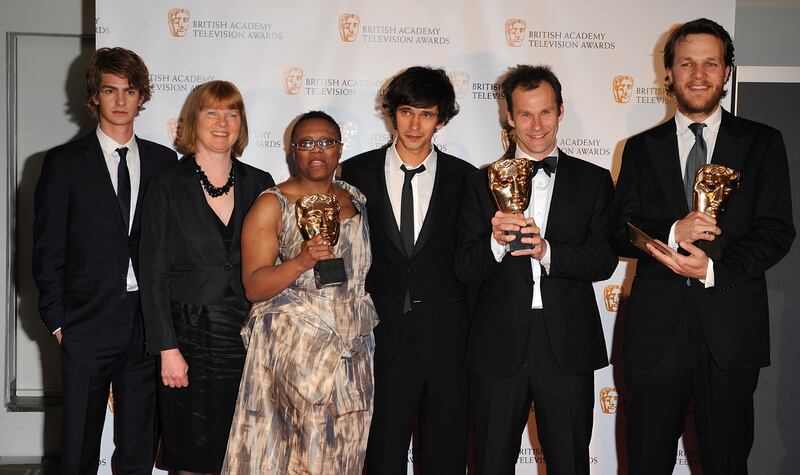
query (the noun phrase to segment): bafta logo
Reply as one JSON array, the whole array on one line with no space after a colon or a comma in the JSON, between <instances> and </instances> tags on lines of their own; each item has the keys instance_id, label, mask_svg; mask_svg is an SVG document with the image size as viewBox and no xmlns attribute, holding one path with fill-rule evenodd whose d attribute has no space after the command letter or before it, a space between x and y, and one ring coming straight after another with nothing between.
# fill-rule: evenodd
<instances>
[{"instance_id":1,"label":"bafta logo","mask_svg":"<svg viewBox=\"0 0 800 475\"><path fill-rule=\"evenodd\" d=\"M170 30L170 34L174 37L184 37L186 34L188 29L190 18L190 13L188 9L180 8L173 8L168 11L168 23Z\"/></svg>"},{"instance_id":2,"label":"bafta logo","mask_svg":"<svg viewBox=\"0 0 800 475\"><path fill-rule=\"evenodd\" d=\"M603 293L604 301L607 311L612 312L617 312L619 309L620 300L623 296L623 289L621 285L615 284L610 284L604 287Z\"/></svg>"},{"instance_id":3,"label":"bafta logo","mask_svg":"<svg viewBox=\"0 0 800 475\"><path fill-rule=\"evenodd\" d=\"M519 18L512 18L507 20L506 19L505 28L506 40L509 47L521 47L527 27L526 21Z\"/></svg>"},{"instance_id":4,"label":"bafta logo","mask_svg":"<svg viewBox=\"0 0 800 475\"><path fill-rule=\"evenodd\" d=\"M301 90L304 72L302 68L294 66L291 66L284 69L282 85L285 93L289 95L297 95Z\"/></svg>"},{"instance_id":5,"label":"bafta logo","mask_svg":"<svg viewBox=\"0 0 800 475\"><path fill-rule=\"evenodd\" d=\"M616 103L628 103L632 95L634 84L634 80L632 76L626 75L618 75L613 78L612 89L613 89L614 99Z\"/></svg>"},{"instance_id":6,"label":"bafta logo","mask_svg":"<svg viewBox=\"0 0 800 475\"><path fill-rule=\"evenodd\" d=\"M180 137L180 118L176 117L172 117L167 120L166 128L170 144L175 144Z\"/></svg>"},{"instance_id":7,"label":"bafta logo","mask_svg":"<svg viewBox=\"0 0 800 475\"><path fill-rule=\"evenodd\" d=\"M339 16L339 34L342 42L353 42L357 39L360 22L360 18L358 14L354 13L345 13Z\"/></svg>"},{"instance_id":8,"label":"bafta logo","mask_svg":"<svg viewBox=\"0 0 800 475\"><path fill-rule=\"evenodd\" d=\"M358 130L358 126L351 122L344 122L339 124L341 130L343 146L344 150L348 151L353 149Z\"/></svg>"},{"instance_id":9,"label":"bafta logo","mask_svg":"<svg viewBox=\"0 0 800 475\"><path fill-rule=\"evenodd\" d=\"M469 74L464 71L452 71L447 74L454 88L457 99L463 99L466 95L468 89L470 78Z\"/></svg>"},{"instance_id":10,"label":"bafta logo","mask_svg":"<svg viewBox=\"0 0 800 475\"><path fill-rule=\"evenodd\" d=\"M615 387L605 387L600 390L599 399L602 412L606 414L616 414L619 406L619 396Z\"/></svg>"}]
</instances>

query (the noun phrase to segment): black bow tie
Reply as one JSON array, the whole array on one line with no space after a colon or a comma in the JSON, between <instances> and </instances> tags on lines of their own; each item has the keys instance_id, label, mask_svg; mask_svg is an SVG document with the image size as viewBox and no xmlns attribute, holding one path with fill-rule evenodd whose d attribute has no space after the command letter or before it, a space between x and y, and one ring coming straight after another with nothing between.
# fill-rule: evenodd
<instances>
[{"instance_id":1,"label":"black bow tie","mask_svg":"<svg viewBox=\"0 0 800 475\"><path fill-rule=\"evenodd\" d=\"M541 160L531 160L534 166L534 176L538 171L539 169L543 169L548 176L551 176L551 174L556 172L557 164L557 158L554 156L548 156Z\"/></svg>"}]
</instances>

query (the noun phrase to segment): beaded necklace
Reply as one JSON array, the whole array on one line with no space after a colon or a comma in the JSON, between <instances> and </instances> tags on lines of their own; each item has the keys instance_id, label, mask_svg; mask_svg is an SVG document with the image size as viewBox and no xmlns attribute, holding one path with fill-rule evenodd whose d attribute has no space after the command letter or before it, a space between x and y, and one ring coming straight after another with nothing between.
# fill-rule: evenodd
<instances>
[{"instance_id":1,"label":"beaded necklace","mask_svg":"<svg viewBox=\"0 0 800 475\"><path fill-rule=\"evenodd\" d=\"M233 164L232 162L227 182L222 187L216 187L210 183L209 179L198 163L196 166L195 173L199 178L202 186L207 193L213 198L221 196L228 193L234 184L235 173Z\"/></svg>"}]
</instances>

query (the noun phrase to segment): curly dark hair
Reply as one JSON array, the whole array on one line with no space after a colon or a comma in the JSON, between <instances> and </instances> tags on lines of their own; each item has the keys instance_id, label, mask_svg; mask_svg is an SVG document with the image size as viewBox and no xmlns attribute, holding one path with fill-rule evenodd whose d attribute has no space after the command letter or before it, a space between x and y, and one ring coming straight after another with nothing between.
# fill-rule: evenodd
<instances>
[{"instance_id":1,"label":"curly dark hair","mask_svg":"<svg viewBox=\"0 0 800 475\"><path fill-rule=\"evenodd\" d=\"M90 58L86 74L87 93L86 104L90 114L95 119L99 119L99 107L95 102L100 91L103 74L111 74L127 79L130 87L138 89L142 100L138 112L144 110L143 104L150 100L151 94L149 75L147 67L141 58L131 50L119 47L113 48L99 48Z\"/></svg>"},{"instance_id":2,"label":"curly dark hair","mask_svg":"<svg viewBox=\"0 0 800 475\"><path fill-rule=\"evenodd\" d=\"M382 105L386 113L390 117L392 124L396 126L396 119L395 115L398 108L405 105L413 107L424 108L438 106L438 123L445 125L459 113L459 107L456 101L454 88L448 76L444 70L418 66L414 66L407 69L392 79L384 92Z\"/></svg>"}]
</instances>

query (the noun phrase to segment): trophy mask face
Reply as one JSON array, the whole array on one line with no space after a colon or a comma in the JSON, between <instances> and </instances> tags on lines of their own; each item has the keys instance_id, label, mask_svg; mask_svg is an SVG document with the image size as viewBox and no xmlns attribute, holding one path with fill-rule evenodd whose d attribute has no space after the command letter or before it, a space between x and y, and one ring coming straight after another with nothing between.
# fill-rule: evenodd
<instances>
[{"instance_id":1,"label":"trophy mask face","mask_svg":"<svg viewBox=\"0 0 800 475\"><path fill-rule=\"evenodd\" d=\"M528 159L501 159L491 164L488 171L489 187L496 204L500 210L513 213L522 212L528 207L530 199L533 165Z\"/></svg>"},{"instance_id":2,"label":"trophy mask face","mask_svg":"<svg viewBox=\"0 0 800 475\"><path fill-rule=\"evenodd\" d=\"M716 219L724 209L724 201L736 187L740 176L739 172L724 166L713 164L706 164L698 172L695 182L694 191L694 208Z\"/></svg>"},{"instance_id":3,"label":"trophy mask face","mask_svg":"<svg viewBox=\"0 0 800 475\"><path fill-rule=\"evenodd\" d=\"M298 200L295 207L297 221L301 234L305 240L312 238L319 234L323 236L323 240L327 245L334 246L338 242L339 234L339 218L340 206L335 196L331 194L318 194L305 196Z\"/></svg>"}]
</instances>

